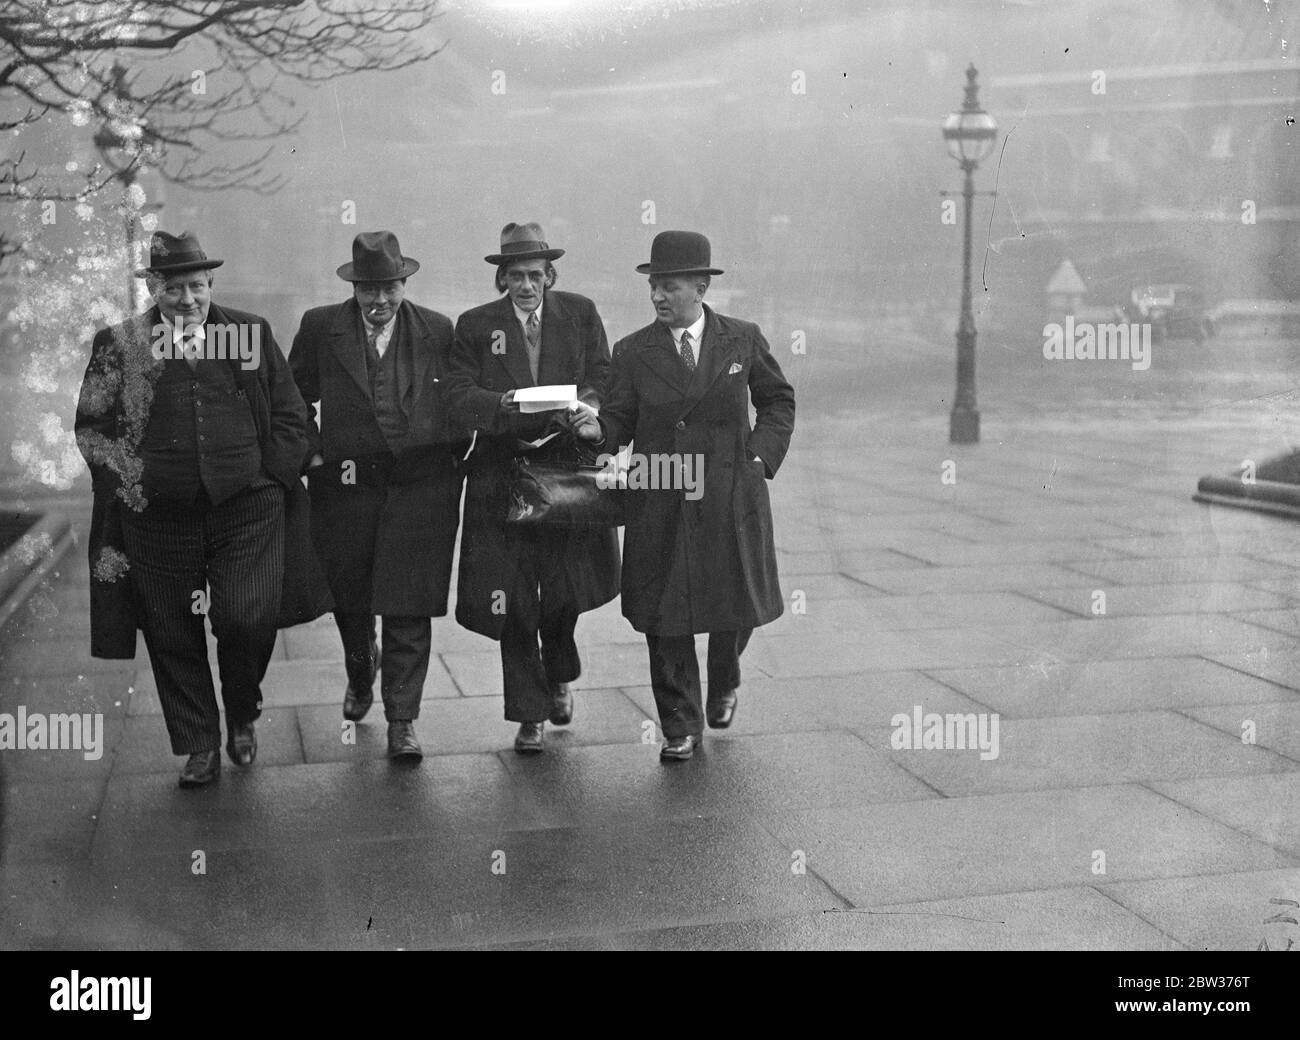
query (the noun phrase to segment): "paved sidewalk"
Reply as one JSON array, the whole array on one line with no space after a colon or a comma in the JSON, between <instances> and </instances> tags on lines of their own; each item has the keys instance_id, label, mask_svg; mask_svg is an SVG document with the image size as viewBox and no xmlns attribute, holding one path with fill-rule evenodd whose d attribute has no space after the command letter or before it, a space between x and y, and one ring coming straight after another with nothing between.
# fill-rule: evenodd
<instances>
[{"instance_id":1,"label":"paved sidewalk","mask_svg":"<svg viewBox=\"0 0 1300 1040\"><path fill-rule=\"evenodd\" d=\"M801 417L791 454L771 488L786 601L807 607L757 632L746 656L737 722L689 762L665 767L644 738L654 716L644 643L612 605L579 622L585 666L572 727L548 731L548 753L528 760L509 750L514 727L502 720L496 645L443 620L435 623L435 660L417 729L428 757L409 768L383 758L384 720L376 708L348 746L341 739L342 658L330 619L283 633L267 679L258 764L243 771L226 762L214 788L180 791L144 649L133 663L89 659L85 555L81 548L3 636L0 710L104 712L106 753L94 763L74 752L0 751L5 787L0 943L7 947L370 948L516 945L573 948L1252 948L1300 937L1269 900L1300 900L1300 524L1189 500L1199 475L1227 472L1253 450L1278 450L1265 420L1244 411L1216 419L986 417L982 445L948 446L945 417ZM977 750L894 750L891 719L922 713L998 713L999 757L983 760ZM956 484L942 483L943 461L956 462Z\"/></svg>"}]
</instances>

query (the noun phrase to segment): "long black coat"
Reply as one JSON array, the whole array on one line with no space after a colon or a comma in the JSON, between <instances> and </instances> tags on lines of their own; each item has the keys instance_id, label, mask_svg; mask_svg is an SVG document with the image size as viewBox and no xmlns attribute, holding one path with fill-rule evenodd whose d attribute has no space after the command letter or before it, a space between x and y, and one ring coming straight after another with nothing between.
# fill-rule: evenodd
<instances>
[{"instance_id":1,"label":"long black coat","mask_svg":"<svg viewBox=\"0 0 1300 1040\"><path fill-rule=\"evenodd\" d=\"M80 393L75 424L77 442L91 472L94 499L88 545L91 579L91 654L102 659L133 659L141 611L134 597L122 535L122 509L142 510L147 504L142 485L143 465L139 448L149 421L154 387L165 363L152 355L153 330L161 318L157 307L95 335ZM261 324L261 349L257 367L246 370L240 362L231 362L235 381L250 403L258 433L264 471L285 488L285 566L278 626L286 627L314 619L332 608L329 592L309 541L306 493L298 478L306 440L306 410L268 323L262 317L212 303L206 324Z\"/></svg>"},{"instance_id":2,"label":"long black coat","mask_svg":"<svg viewBox=\"0 0 1300 1040\"><path fill-rule=\"evenodd\" d=\"M622 612L638 631L668 636L756 627L774 620L783 612L766 480L776 475L788 448L794 425L794 394L757 325L714 313L708 306L698 368L691 375L678 355L668 328L657 321L615 344L609 388L599 415L610 451L630 443L636 455L703 455L703 494L691 501L683 490L628 490L622 581ZM748 419L751 398L757 414L752 430Z\"/></svg>"},{"instance_id":3,"label":"long black coat","mask_svg":"<svg viewBox=\"0 0 1300 1040\"><path fill-rule=\"evenodd\" d=\"M397 352L397 392L408 418L408 435L395 453L390 451L376 422L365 358L365 338L359 306L353 298L339 304L310 309L304 315L289 356L293 376L308 407L308 455L320 454L326 464L309 472L313 542L326 571L338 610L381 615L445 616L463 485L456 450L469 436L452 424L443 384L453 334L452 321L440 313L402 301L388 350ZM315 422L319 402L320 427Z\"/></svg>"},{"instance_id":4,"label":"long black coat","mask_svg":"<svg viewBox=\"0 0 1300 1040\"><path fill-rule=\"evenodd\" d=\"M612 600L619 591L618 540L614 528L535 530L520 531L505 523L509 477L518 439L535 440L551 423L548 414L510 415L499 410L500 397L509 390L536 385L575 384L580 400L599 407L608 375L609 349L603 325L592 300L576 294L549 290L544 295L538 384L531 377L524 337L508 295L462 314L457 324L448 377L449 393L456 416L479 433L469 459L456 614L461 626L498 640L506 622L500 599L539 594L519 585L521 553L535 547L558 564L539 588L543 602L568 602L582 613Z\"/></svg>"}]
</instances>

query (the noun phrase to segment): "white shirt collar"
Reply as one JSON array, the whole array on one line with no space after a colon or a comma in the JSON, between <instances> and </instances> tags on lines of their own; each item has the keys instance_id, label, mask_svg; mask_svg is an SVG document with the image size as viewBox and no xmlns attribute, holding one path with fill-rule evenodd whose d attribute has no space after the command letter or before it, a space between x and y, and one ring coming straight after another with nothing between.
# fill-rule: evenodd
<instances>
[{"instance_id":1,"label":"white shirt collar","mask_svg":"<svg viewBox=\"0 0 1300 1040\"><path fill-rule=\"evenodd\" d=\"M526 329L529 319L531 313L536 313L539 324L542 320L542 314L544 303L544 295L534 312L525 312L520 310L512 301L511 305L518 321Z\"/></svg>"},{"instance_id":2,"label":"white shirt collar","mask_svg":"<svg viewBox=\"0 0 1300 1040\"><path fill-rule=\"evenodd\" d=\"M700 316L687 329L677 328L670 328L675 346L680 348L682 334L685 330L690 332L692 344L698 357L698 352L705 324L706 315L702 308Z\"/></svg>"}]
</instances>

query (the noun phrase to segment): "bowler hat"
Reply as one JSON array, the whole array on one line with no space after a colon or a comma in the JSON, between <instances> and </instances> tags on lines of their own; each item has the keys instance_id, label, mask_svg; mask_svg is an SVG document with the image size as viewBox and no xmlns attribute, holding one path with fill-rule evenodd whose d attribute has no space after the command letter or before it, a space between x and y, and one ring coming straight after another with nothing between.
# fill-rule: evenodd
<instances>
[{"instance_id":1,"label":"bowler hat","mask_svg":"<svg viewBox=\"0 0 1300 1040\"><path fill-rule=\"evenodd\" d=\"M177 236L161 231L155 231L150 240L150 263L134 272L137 277L143 277L148 273L167 275L194 270L212 269L222 265L223 261L219 259L209 259L201 248L197 238L192 232L186 231Z\"/></svg>"},{"instance_id":2,"label":"bowler hat","mask_svg":"<svg viewBox=\"0 0 1300 1040\"><path fill-rule=\"evenodd\" d=\"M639 273L655 275L684 274L703 274L716 275L724 272L711 266L711 252L709 240L702 234L696 232L669 230L657 234L652 243L650 263L638 265L636 269Z\"/></svg>"},{"instance_id":3,"label":"bowler hat","mask_svg":"<svg viewBox=\"0 0 1300 1040\"><path fill-rule=\"evenodd\" d=\"M519 224L512 222L504 226L501 233L501 253L485 256L487 263L498 265L519 261L536 259L553 260L564 255L565 250L550 248L544 237L544 233L540 225L534 222Z\"/></svg>"},{"instance_id":4,"label":"bowler hat","mask_svg":"<svg viewBox=\"0 0 1300 1040\"><path fill-rule=\"evenodd\" d=\"M337 268L338 277L351 282L384 282L402 279L419 270L420 264L414 260L403 256L396 236L390 231L360 232L354 239L352 249L353 261Z\"/></svg>"}]
</instances>

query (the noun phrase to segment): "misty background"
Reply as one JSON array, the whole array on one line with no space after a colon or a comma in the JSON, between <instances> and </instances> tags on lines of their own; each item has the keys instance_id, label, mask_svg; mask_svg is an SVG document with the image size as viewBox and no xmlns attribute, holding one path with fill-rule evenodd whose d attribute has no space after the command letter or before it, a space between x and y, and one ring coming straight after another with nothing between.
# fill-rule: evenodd
<instances>
[{"instance_id":1,"label":"misty background","mask_svg":"<svg viewBox=\"0 0 1300 1040\"><path fill-rule=\"evenodd\" d=\"M1256 404L1289 410L1296 361L1289 322L1273 315L1300 298L1297 76L1286 31L1289 4L1213 0L864 3L767 0L629 2L457 0L427 30L442 52L424 64L392 73L356 75L317 87L281 82L301 126L276 140L266 168L286 181L274 196L146 183L162 229L196 231L209 255L223 258L213 298L266 315L286 353L304 309L346 298L350 289L336 276L357 231L391 229L422 269L407 283L408 299L452 316L495 297L488 255L506 221L540 221L552 246L565 248L557 286L595 299L612 342L652 320L641 264L657 231L680 227L706 232L722 269L707 298L718 310L759 322L800 397L800 416L857 410L867 423L896 411L931 413L941 435L951 403L961 265L961 220L943 222L941 190L960 192L962 178L939 133L945 116L961 104L967 64L978 66L982 101L1000 126L995 149L976 174L976 198L973 270L979 400L989 438L1000 414L1143 408L1155 419L1166 412ZM69 430L95 318L78 298L61 295L59 268L6 268L0 362L15 458L0 463L10 487L84 480ZM1042 324L1063 319L1046 283L1067 258L1087 286L1076 307L1113 307L1145 283L1185 282L1233 311L1211 342L1159 345L1147 374L1116 363L1080 367L1042 361ZM77 251L121 232L110 185L93 218L36 228L45 246ZM82 136L62 129L46 142L50 156L88 165L95 157L89 126ZM179 78L202 64L184 50L152 60ZM257 145L229 145L232 159L256 152ZM801 333L807 354L790 350Z\"/></svg>"}]
</instances>

